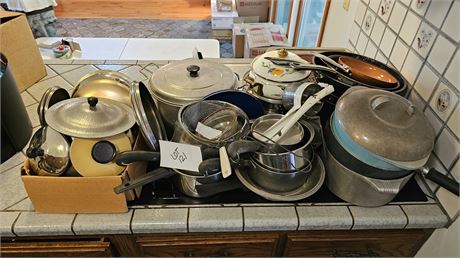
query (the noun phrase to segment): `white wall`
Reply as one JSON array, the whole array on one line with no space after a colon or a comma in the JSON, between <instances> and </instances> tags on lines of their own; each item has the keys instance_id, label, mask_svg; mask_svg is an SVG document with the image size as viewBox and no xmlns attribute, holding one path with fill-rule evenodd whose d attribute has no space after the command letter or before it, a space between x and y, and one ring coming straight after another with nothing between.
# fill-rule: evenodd
<instances>
[{"instance_id":1,"label":"white wall","mask_svg":"<svg viewBox=\"0 0 460 258\"><path fill-rule=\"evenodd\" d=\"M449 228L445 229L440 229L436 230L433 234L417 253L415 257L459 257L460 253L460 223L458 218Z\"/></svg>"},{"instance_id":2,"label":"white wall","mask_svg":"<svg viewBox=\"0 0 460 258\"><path fill-rule=\"evenodd\" d=\"M350 4L347 12L343 7L344 0L331 0L327 19L322 41L321 43L321 47L346 47L353 22L358 4L358 0L349 0Z\"/></svg>"}]
</instances>

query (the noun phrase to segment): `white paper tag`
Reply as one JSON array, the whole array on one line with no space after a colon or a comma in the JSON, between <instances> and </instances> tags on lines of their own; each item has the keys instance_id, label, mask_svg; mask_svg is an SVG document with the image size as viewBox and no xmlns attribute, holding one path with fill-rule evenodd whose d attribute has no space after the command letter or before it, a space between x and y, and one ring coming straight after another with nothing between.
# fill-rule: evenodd
<instances>
[{"instance_id":1,"label":"white paper tag","mask_svg":"<svg viewBox=\"0 0 460 258\"><path fill-rule=\"evenodd\" d=\"M202 161L202 157L201 148L198 146L186 144L165 141L159 140L160 148L160 166L162 167L179 169L198 172L199 165Z\"/></svg>"},{"instance_id":2,"label":"white paper tag","mask_svg":"<svg viewBox=\"0 0 460 258\"><path fill-rule=\"evenodd\" d=\"M228 177L232 174L232 170L230 162L227 151L225 146L219 148L219 152L221 169L221 170L223 178L227 178Z\"/></svg>"},{"instance_id":3,"label":"white paper tag","mask_svg":"<svg viewBox=\"0 0 460 258\"><path fill-rule=\"evenodd\" d=\"M214 139L221 135L222 133L221 131L207 126L199 122L198 122L197 126L195 130L197 132L204 137L210 140Z\"/></svg>"}]
</instances>

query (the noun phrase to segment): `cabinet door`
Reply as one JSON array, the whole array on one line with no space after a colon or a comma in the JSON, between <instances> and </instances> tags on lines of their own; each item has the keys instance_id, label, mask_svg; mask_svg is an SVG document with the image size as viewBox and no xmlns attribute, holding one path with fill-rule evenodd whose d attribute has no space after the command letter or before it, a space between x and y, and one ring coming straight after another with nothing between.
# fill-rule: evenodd
<instances>
[{"instance_id":1,"label":"cabinet door","mask_svg":"<svg viewBox=\"0 0 460 258\"><path fill-rule=\"evenodd\" d=\"M195 234L163 236L143 236L138 238L137 242L141 249L142 256L153 256L160 257L173 256L190 257L197 256L201 257L210 256L264 256L266 257L275 255L275 251L277 244L278 234L253 234L234 233L230 234Z\"/></svg>"},{"instance_id":2,"label":"cabinet door","mask_svg":"<svg viewBox=\"0 0 460 258\"><path fill-rule=\"evenodd\" d=\"M284 256L322 256L345 257L358 257L363 256L367 257L376 256L414 256L421 246L431 234L433 230L358 230L354 231L310 231L299 233L291 233L287 235L287 241Z\"/></svg>"},{"instance_id":3,"label":"cabinet door","mask_svg":"<svg viewBox=\"0 0 460 258\"><path fill-rule=\"evenodd\" d=\"M69 257L71 256L80 257L84 256L91 257L95 257L112 256L112 253L110 249L110 243L104 239L70 239L68 240L59 240L55 241L51 240L36 240L2 241L1 246L1 256L24 256L28 257L33 256L65 256Z\"/></svg>"}]
</instances>

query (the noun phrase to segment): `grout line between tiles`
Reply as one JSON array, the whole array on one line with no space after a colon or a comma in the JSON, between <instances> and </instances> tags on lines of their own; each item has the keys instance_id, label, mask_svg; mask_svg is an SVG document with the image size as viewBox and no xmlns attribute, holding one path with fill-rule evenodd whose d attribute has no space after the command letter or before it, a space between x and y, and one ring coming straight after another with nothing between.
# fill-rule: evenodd
<instances>
[{"instance_id":1,"label":"grout line between tiles","mask_svg":"<svg viewBox=\"0 0 460 258\"><path fill-rule=\"evenodd\" d=\"M19 212L18 215L13 222L11 226L11 232L16 236L18 236L15 232L14 230L16 223L21 215L22 213L23 212Z\"/></svg>"},{"instance_id":2,"label":"grout line between tiles","mask_svg":"<svg viewBox=\"0 0 460 258\"><path fill-rule=\"evenodd\" d=\"M119 56L118 55L118 60L120 60L120 59L123 54L123 52L124 52L129 40L130 40L129 37L126 41L126 42ZM104 62L105 64L105 61Z\"/></svg>"},{"instance_id":3,"label":"grout line between tiles","mask_svg":"<svg viewBox=\"0 0 460 258\"><path fill-rule=\"evenodd\" d=\"M351 211L350 206L346 206L352 219L352 224L349 230L352 230L355 224L355 219L352 212Z\"/></svg>"},{"instance_id":4,"label":"grout line between tiles","mask_svg":"<svg viewBox=\"0 0 460 258\"><path fill-rule=\"evenodd\" d=\"M3 211L5 211L21 202L27 199L28 197L28 196L24 198L9 206L3 209Z\"/></svg>"},{"instance_id":5,"label":"grout line between tiles","mask_svg":"<svg viewBox=\"0 0 460 258\"><path fill-rule=\"evenodd\" d=\"M190 209L192 208L187 208L187 219L186 223L187 222L186 224L187 228L187 232L190 233L190 229L188 228L190 228L189 224L190 216Z\"/></svg>"},{"instance_id":6,"label":"grout line between tiles","mask_svg":"<svg viewBox=\"0 0 460 258\"><path fill-rule=\"evenodd\" d=\"M134 233L132 229L132 223L134 216L135 210L137 209L132 209L132 212L129 223L129 232L130 230L131 234L135 234Z\"/></svg>"},{"instance_id":7,"label":"grout line between tiles","mask_svg":"<svg viewBox=\"0 0 460 258\"><path fill-rule=\"evenodd\" d=\"M401 205L398 205L400 209L401 209L404 214L406 218L406 223L404 227L403 228L403 229L407 229L406 228L409 224L409 218L407 214L404 210Z\"/></svg>"},{"instance_id":8,"label":"grout line between tiles","mask_svg":"<svg viewBox=\"0 0 460 258\"><path fill-rule=\"evenodd\" d=\"M76 218L78 214L77 212L74 216L74 217L71 223L71 232L76 236L77 235L74 230L74 225Z\"/></svg>"},{"instance_id":9,"label":"grout line between tiles","mask_svg":"<svg viewBox=\"0 0 460 258\"><path fill-rule=\"evenodd\" d=\"M297 207L295 205L294 208L297 219L297 224L296 231L298 231L300 227L300 217L298 213Z\"/></svg>"},{"instance_id":10,"label":"grout line between tiles","mask_svg":"<svg viewBox=\"0 0 460 258\"><path fill-rule=\"evenodd\" d=\"M243 233L245 230L245 220L244 211L244 207L241 206L240 209L241 207L242 215L242 224L243 222L242 229Z\"/></svg>"}]
</instances>

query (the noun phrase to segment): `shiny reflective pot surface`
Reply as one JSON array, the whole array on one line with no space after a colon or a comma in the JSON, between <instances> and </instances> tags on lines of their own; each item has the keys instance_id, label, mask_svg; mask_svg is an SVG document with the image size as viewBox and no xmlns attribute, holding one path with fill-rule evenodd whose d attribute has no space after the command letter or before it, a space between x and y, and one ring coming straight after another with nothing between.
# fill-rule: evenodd
<instances>
[{"instance_id":1,"label":"shiny reflective pot surface","mask_svg":"<svg viewBox=\"0 0 460 258\"><path fill-rule=\"evenodd\" d=\"M307 170L308 169L287 173L283 173L277 172L267 169L255 162L252 162L256 169L247 169L248 174L251 179L259 186L266 190L274 192L287 192L291 191L300 187L305 183L309 176L311 171L312 171L311 167Z\"/></svg>"}]
</instances>

